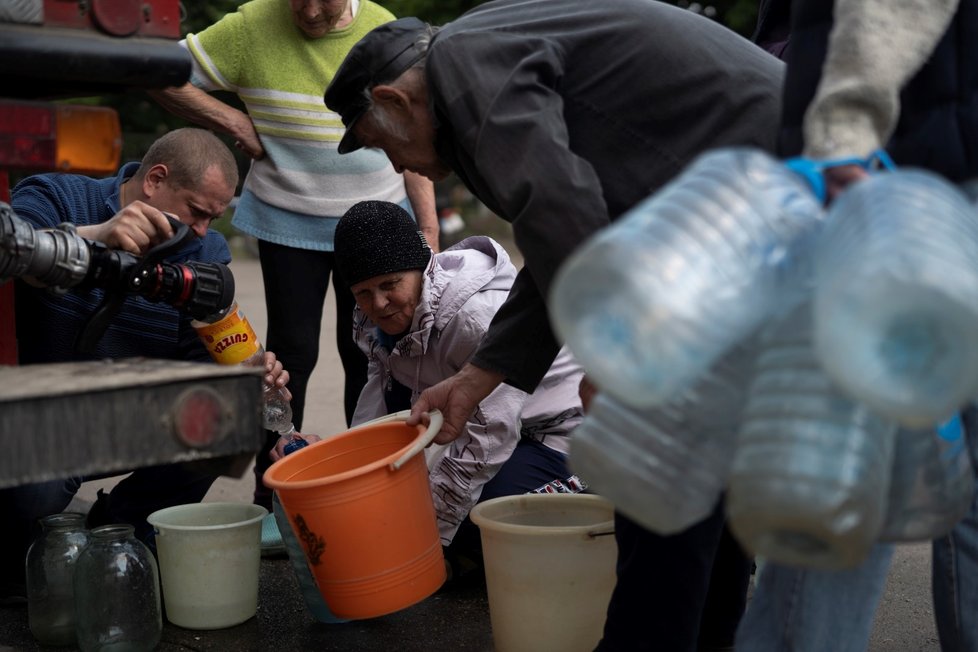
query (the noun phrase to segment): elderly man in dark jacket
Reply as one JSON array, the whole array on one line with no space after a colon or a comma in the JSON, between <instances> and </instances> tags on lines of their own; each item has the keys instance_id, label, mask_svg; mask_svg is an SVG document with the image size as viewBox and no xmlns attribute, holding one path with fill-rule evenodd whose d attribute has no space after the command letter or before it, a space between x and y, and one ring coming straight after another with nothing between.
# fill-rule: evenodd
<instances>
[{"instance_id":1,"label":"elderly man in dark jacket","mask_svg":"<svg viewBox=\"0 0 978 652\"><path fill-rule=\"evenodd\" d=\"M410 170L437 180L453 171L484 204L512 225L525 265L472 361L449 379L426 390L414 405L415 421L428 409L440 408L446 417L440 441L454 438L475 406L502 381L531 393L553 361L559 347L550 327L545 300L556 269L579 244L670 180L697 155L710 148L743 144L773 149L783 65L754 45L711 20L661 2L634 0L599 3L588 0L496 0L477 7L437 31L416 19L402 19L376 29L353 48L325 94L326 105L340 114L347 128L340 152L369 147L384 149L397 170ZM657 536L618 515L619 577L599 649L652 649L679 652L696 649L698 628L723 523L721 507L711 517L677 536ZM736 583L742 601L745 572L738 572Z\"/></svg>"}]
</instances>

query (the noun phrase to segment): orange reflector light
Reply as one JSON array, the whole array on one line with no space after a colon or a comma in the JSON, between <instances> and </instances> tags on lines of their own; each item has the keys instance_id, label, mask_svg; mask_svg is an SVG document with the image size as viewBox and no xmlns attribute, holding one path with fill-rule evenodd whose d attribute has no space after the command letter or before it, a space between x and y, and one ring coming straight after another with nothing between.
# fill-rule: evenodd
<instances>
[{"instance_id":1,"label":"orange reflector light","mask_svg":"<svg viewBox=\"0 0 978 652\"><path fill-rule=\"evenodd\" d=\"M121 128L117 112L111 108L73 105L56 105L57 145L57 168L62 171L95 174L101 173L108 174L114 173L118 169L122 143Z\"/></svg>"},{"instance_id":2,"label":"orange reflector light","mask_svg":"<svg viewBox=\"0 0 978 652\"><path fill-rule=\"evenodd\" d=\"M0 168L70 172L86 174L111 174L118 169L122 140L118 113L112 108L5 100L0 100Z\"/></svg>"}]
</instances>

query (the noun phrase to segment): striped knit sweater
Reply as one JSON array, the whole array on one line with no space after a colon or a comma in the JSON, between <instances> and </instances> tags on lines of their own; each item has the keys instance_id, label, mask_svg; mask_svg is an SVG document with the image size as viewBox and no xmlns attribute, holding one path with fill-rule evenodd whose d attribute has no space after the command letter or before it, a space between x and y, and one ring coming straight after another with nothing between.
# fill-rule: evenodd
<instances>
[{"instance_id":1,"label":"striped knit sweater","mask_svg":"<svg viewBox=\"0 0 978 652\"><path fill-rule=\"evenodd\" d=\"M406 197L403 181L381 151L367 150L340 157L336 149L344 130L339 116L325 107L323 93L350 48L372 28L394 19L392 13L368 0L361 1L351 24L317 39L309 39L295 26L288 3L278 0L251 0L200 33L188 35L185 44L193 55L194 69L191 81L201 89L232 91L243 101L262 141L267 156L253 163L244 187L260 201L243 201L237 211L261 212L263 203L271 206L273 219L244 216L252 228L244 228L258 237L291 246L331 250L332 229L328 229L329 246L295 240L308 233L317 233L321 226L310 224L310 218L341 217L352 204L368 199L402 202ZM288 220L289 214L305 220Z\"/></svg>"}]
</instances>

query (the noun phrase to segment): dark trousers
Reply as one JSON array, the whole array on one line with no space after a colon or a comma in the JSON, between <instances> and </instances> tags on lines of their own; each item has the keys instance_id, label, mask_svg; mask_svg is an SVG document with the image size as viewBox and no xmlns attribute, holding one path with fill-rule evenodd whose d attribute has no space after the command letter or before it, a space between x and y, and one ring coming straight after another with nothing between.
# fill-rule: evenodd
<instances>
[{"instance_id":1,"label":"dark trousers","mask_svg":"<svg viewBox=\"0 0 978 652\"><path fill-rule=\"evenodd\" d=\"M737 625L744 611L752 564L726 529L722 500L712 514L703 521L676 535L664 536L650 532L619 513L615 516L616 540L618 545L617 582L609 606L602 640L596 649L600 652L631 652L646 651L691 652L716 646L732 645Z\"/></svg>"},{"instance_id":2,"label":"dark trousers","mask_svg":"<svg viewBox=\"0 0 978 652\"><path fill-rule=\"evenodd\" d=\"M522 437L508 461L502 466L497 474L484 486L478 502L481 503L494 498L528 493L554 480L564 480L571 475L567 465L566 456L534 440ZM481 557L481 535L479 529L467 516L460 526L451 544L444 552L449 559L454 553L476 558Z\"/></svg>"},{"instance_id":3,"label":"dark trousers","mask_svg":"<svg viewBox=\"0 0 978 652\"><path fill-rule=\"evenodd\" d=\"M101 494L89 515L88 527L114 523L127 523L133 525L138 538L152 547L153 541L153 528L145 520L152 512L171 506L200 502L216 478L214 474L186 465L173 464L137 469L123 479L107 494ZM22 582L27 548L40 531L39 519L45 516L62 512L69 504L83 482L109 476L105 474L64 479L0 489L0 515L3 515L7 530L0 540L0 582Z\"/></svg>"},{"instance_id":4,"label":"dark trousers","mask_svg":"<svg viewBox=\"0 0 978 652\"><path fill-rule=\"evenodd\" d=\"M336 299L336 345L345 374L344 403L346 421L349 425L367 376L367 360L354 341L352 331L352 315L355 304L352 294L344 281L338 277L333 253L293 248L259 240L259 253L264 285L268 329L265 339L266 349L274 353L291 376L288 387L292 395L293 424L301 432L308 381L318 360L322 315L331 275ZM265 446L256 457L256 502L271 510L271 492L261 483L261 476L271 463L267 455L277 440L277 434L269 432Z\"/></svg>"}]
</instances>

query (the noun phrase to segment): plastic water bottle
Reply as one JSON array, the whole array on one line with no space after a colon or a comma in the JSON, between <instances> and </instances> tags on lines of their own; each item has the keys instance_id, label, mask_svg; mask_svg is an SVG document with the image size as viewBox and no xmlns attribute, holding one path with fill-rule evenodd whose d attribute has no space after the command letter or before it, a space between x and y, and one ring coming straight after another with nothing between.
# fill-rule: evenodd
<instances>
[{"instance_id":1,"label":"plastic water bottle","mask_svg":"<svg viewBox=\"0 0 978 652\"><path fill-rule=\"evenodd\" d=\"M709 516L725 486L734 448L738 418L745 401L751 365L756 349L753 343L737 346L695 385L664 406L644 409L631 408L603 391L595 397L585 418L575 431L570 443L569 463L573 471L587 482L591 490L611 500L617 509L648 529L663 534L679 532Z\"/></svg>"},{"instance_id":2,"label":"plastic water bottle","mask_svg":"<svg viewBox=\"0 0 978 652\"><path fill-rule=\"evenodd\" d=\"M815 336L816 350L828 374L851 396L910 429L929 428L951 416L978 392L978 248L978 220L965 195L938 176L923 171L899 170L880 174L849 188L833 205L816 253Z\"/></svg>"},{"instance_id":3,"label":"plastic water bottle","mask_svg":"<svg viewBox=\"0 0 978 652\"><path fill-rule=\"evenodd\" d=\"M733 148L711 151L696 159L681 175L584 244L558 271L551 298L551 317L557 331L599 387L625 403L641 408L664 403L689 386L738 342L742 341L773 315L802 301L801 280L809 277L807 255L813 248L814 236L820 229L824 210L803 179L760 150Z\"/></svg>"},{"instance_id":4,"label":"plastic water bottle","mask_svg":"<svg viewBox=\"0 0 978 652\"><path fill-rule=\"evenodd\" d=\"M920 430L901 429L897 434L896 444L886 520L879 538L884 541L928 541L944 535L967 513L974 497L974 483L973 472L960 419L956 416L936 429Z\"/></svg>"},{"instance_id":5,"label":"plastic water bottle","mask_svg":"<svg viewBox=\"0 0 978 652\"><path fill-rule=\"evenodd\" d=\"M820 368L811 343L811 308L807 303L765 330L733 459L726 505L732 532L749 551L779 563L827 569L841 569L859 564L877 539L883 525L893 456L895 425L843 395Z\"/></svg>"},{"instance_id":6,"label":"plastic water bottle","mask_svg":"<svg viewBox=\"0 0 978 652\"><path fill-rule=\"evenodd\" d=\"M235 301L226 309L200 320L193 320L192 325L213 359L220 364L239 364L245 366L263 367L265 363L265 350L246 316ZM262 407L263 427L287 438L286 454L304 447L308 444L293 427L291 404L281 389L263 384Z\"/></svg>"},{"instance_id":7,"label":"plastic water bottle","mask_svg":"<svg viewBox=\"0 0 978 652\"><path fill-rule=\"evenodd\" d=\"M263 426L267 429L278 433L286 442L282 454L287 455L307 446L308 442L303 439L296 430L292 421L292 411L290 403L280 388L273 388L263 384Z\"/></svg>"}]
</instances>

